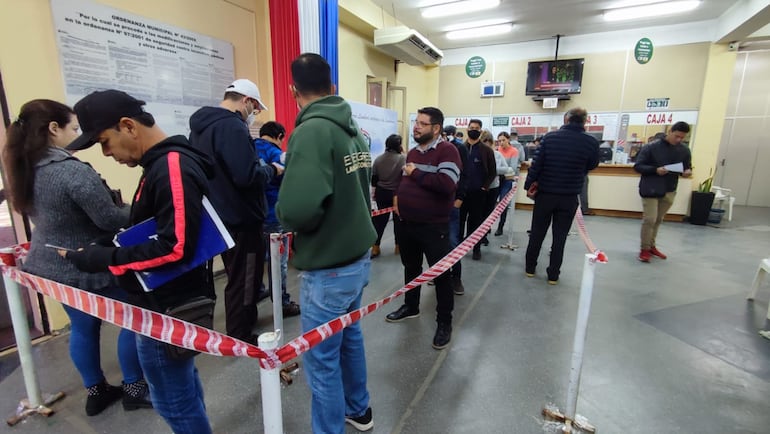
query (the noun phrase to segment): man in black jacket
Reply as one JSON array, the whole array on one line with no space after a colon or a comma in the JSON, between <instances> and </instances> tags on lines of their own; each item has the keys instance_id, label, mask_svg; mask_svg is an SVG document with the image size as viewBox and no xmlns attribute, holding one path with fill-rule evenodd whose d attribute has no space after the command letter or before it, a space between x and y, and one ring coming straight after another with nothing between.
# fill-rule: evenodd
<instances>
[{"instance_id":1,"label":"man in black jacket","mask_svg":"<svg viewBox=\"0 0 770 434\"><path fill-rule=\"evenodd\" d=\"M238 79L225 89L224 98L219 107L202 107L190 117L190 141L195 148L210 156L214 161L214 176L211 182L211 189L215 192L210 199L235 241L235 247L221 255L228 278L225 294L226 330L230 336L256 344L256 336L252 335L252 328L257 320L258 291L261 286L264 266L265 244L262 235L262 228L267 209L265 190L272 177L282 174L283 168L278 164L264 165L259 158L251 139L248 128L255 114L267 109L261 101L258 87L248 79Z\"/></svg>"},{"instance_id":2,"label":"man in black jacket","mask_svg":"<svg viewBox=\"0 0 770 434\"><path fill-rule=\"evenodd\" d=\"M637 157L634 169L641 174L640 183L640 195L642 196L643 210L641 233L641 247L638 259L642 262L650 262L651 256L656 256L662 259L667 259L666 255L659 251L656 246L656 236L663 218L672 205L675 197L680 173L668 170L665 166L672 164L682 163L682 171L681 176L688 177L692 175L690 150L681 143L691 129L686 122L677 122L671 128L668 134L663 138L656 140L642 148ZM659 182L662 186L659 192L645 192L644 184Z\"/></svg>"},{"instance_id":3,"label":"man in black jacket","mask_svg":"<svg viewBox=\"0 0 770 434\"><path fill-rule=\"evenodd\" d=\"M549 133L542 138L538 153L528 173L524 187L528 191L533 184L537 182L537 192L532 217L531 233L526 253L525 273L529 278L534 276L541 247L549 226L553 223L550 262L547 272L549 284L555 285L558 281L567 236L578 205L578 199L587 173L599 165L599 143L595 138L585 133L584 126L588 115L585 109L573 108L565 116L565 124L558 130Z\"/></svg>"},{"instance_id":4,"label":"man in black jacket","mask_svg":"<svg viewBox=\"0 0 770 434\"><path fill-rule=\"evenodd\" d=\"M465 179L466 194L462 206L460 215L461 237L463 236L463 229L467 218L467 236L474 232L483 222L488 215L487 200L490 185L497 176L494 152L490 147L483 144L480 140L482 126L482 121L478 119L470 119L468 127L468 141L464 144L468 150L467 164L462 168ZM480 248L486 237L473 246L472 260L481 260Z\"/></svg>"},{"instance_id":5,"label":"man in black jacket","mask_svg":"<svg viewBox=\"0 0 770 434\"><path fill-rule=\"evenodd\" d=\"M131 303L160 312L181 305L197 297L215 298L211 270L203 264L148 292L143 291L133 273L188 261L194 254L200 228L203 195L208 193L207 179L212 173L212 163L207 157L191 147L184 136L168 136L156 125L152 115L143 111L143 103L120 90L95 91L81 100L74 106L83 134L66 148L70 150L86 149L98 141L104 154L129 167L141 166L144 170L131 207L130 224L134 225L153 217L157 225L157 238L134 245L122 247L91 245L77 251L61 252L81 270L90 272L109 271L118 276L121 287L128 291ZM192 357L181 360L170 358L165 343L137 334L137 351L145 377L150 386L153 406L176 433L212 433L206 413L201 383Z\"/></svg>"}]
</instances>

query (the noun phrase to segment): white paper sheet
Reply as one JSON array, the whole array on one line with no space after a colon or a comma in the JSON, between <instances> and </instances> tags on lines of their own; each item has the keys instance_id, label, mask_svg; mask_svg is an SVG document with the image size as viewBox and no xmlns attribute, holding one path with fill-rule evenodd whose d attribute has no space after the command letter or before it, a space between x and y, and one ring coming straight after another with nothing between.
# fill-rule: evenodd
<instances>
[{"instance_id":1,"label":"white paper sheet","mask_svg":"<svg viewBox=\"0 0 770 434\"><path fill-rule=\"evenodd\" d=\"M668 171L673 172L683 173L684 169L683 167L683 163L679 162L681 163L677 163L665 165L663 167L668 170Z\"/></svg>"}]
</instances>

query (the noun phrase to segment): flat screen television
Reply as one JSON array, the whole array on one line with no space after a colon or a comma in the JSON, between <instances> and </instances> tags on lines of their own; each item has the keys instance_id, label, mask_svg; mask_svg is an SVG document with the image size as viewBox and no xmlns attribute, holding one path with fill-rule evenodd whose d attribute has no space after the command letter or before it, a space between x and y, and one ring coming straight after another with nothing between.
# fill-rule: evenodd
<instances>
[{"instance_id":1,"label":"flat screen television","mask_svg":"<svg viewBox=\"0 0 770 434\"><path fill-rule=\"evenodd\" d=\"M542 96L575 94L581 93L581 87L584 59L578 59L558 60L529 62L527 74L526 95Z\"/></svg>"}]
</instances>

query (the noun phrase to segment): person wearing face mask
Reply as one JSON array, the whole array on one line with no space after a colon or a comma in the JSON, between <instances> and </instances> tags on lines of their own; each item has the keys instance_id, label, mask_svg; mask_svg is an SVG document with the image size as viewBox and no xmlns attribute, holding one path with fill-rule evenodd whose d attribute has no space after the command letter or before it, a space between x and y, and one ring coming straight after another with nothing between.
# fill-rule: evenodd
<instances>
[{"instance_id":1,"label":"person wearing face mask","mask_svg":"<svg viewBox=\"0 0 770 434\"><path fill-rule=\"evenodd\" d=\"M497 176L495 157L492 148L480 142L482 121L478 119L470 119L467 132L468 140L465 144L469 152L467 168L463 168L466 174L466 198L462 205L461 212L461 233L467 219L467 231L465 235L469 235L478 228L487 216L487 198L491 184ZM480 248L483 240L473 246L472 260L481 260L481 253Z\"/></svg>"},{"instance_id":2,"label":"person wearing face mask","mask_svg":"<svg viewBox=\"0 0 770 434\"><path fill-rule=\"evenodd\" d=\"M248 127L256 115L267 108L261 100L259 90L254 83L246 79L238 79L226 88L223 100L218 107L202 107L190 117L190 141L193 147L210 156L214 162L214 178L209 180L212 193L210 199L235 241L235 247L223 253L222 258L228 278L225 293L226 332L230 336L256 344L256 337L251 331L257 320L258 291L261 285L264 267L265 245L262 234L262 230L267 210L265 191L270 181L275 177L283 173L283 166L277 162L267 165L259 158L250 136Z\"/></svg>"}]
</instances>

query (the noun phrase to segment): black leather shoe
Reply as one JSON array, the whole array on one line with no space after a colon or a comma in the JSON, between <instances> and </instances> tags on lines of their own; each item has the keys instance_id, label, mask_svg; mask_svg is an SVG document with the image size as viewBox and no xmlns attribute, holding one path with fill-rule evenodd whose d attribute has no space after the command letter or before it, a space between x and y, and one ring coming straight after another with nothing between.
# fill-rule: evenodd
<instances>
[{"instance_id":1,"label":"black leather shoe","mask_svg":"<svg viewBox=\"0 0 770 434\"><path fill-rule=\"evenodd\" d=\"M485 236L481 239L480 243L484 246L488 246L489 244L488 238Z\"/></svg>"},{"instance_id":2,"label":"black leather shoe","mask_svg":"<svg viewBox=\"0 0 770 434\"><path fill-rule=\"evenodd\" d=\"M405 304L400 307L400 308L386 316L386 321L391 322L399 322L411 318L415 318L419 316L419 310L415 309L413 310Z\"/></svg>"},{"instance_id":3,"label":"black leather shoe","mask_svg":"<svg viewBox=\"0 0 770 434\"><path fill-rule=\"evenodd\" d=\"M481 258L481 254L480 250L474 250L472 255L472 259L475 260L480 260Z\"/></svg>"},{"instance_id":4,"label":"black leather shoe","mask_svg":"<svg viewBox=\"0 0 770 434\"><path fill-rule=\"evenodd\" d=\"M300 315L301 311L299 304L293 301L291 301L287 304L283 305L282 310L284 318L285 317L291 317L295 316Z\"/></svg>"},{"instance_id":5,"label":"black leather shoe","mask_svg":"<svg viewBox=\"0 0 770 434\"><path fill-rule=\"evenodd\" d=\"M501 236L503 234L503 230L502 228L498 228L495 232L494 235L497 236Z\"/></svg>"},{"instance_id":6,"label":"black leather shoe","mask_svg":"<svg viewBox=\"0 0 770 434\"><path fill-rule=\"evenodd\" d=\"M433 348L439 350L445 348L450 343L452 330L451 324L443 323L439 323L432 344Z\"/></svg>"}]
</instances>

